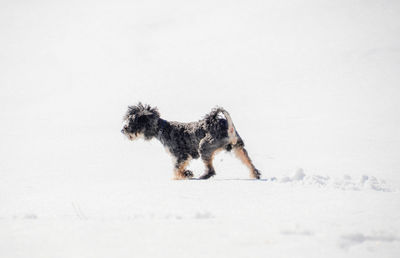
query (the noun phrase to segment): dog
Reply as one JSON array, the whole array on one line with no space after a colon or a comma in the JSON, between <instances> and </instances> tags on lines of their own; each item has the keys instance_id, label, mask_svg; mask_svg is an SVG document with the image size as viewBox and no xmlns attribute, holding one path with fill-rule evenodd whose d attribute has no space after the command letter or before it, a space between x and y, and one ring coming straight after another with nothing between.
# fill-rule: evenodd
<instances>
[{"instance_id":1,"label":"dog","mask_svg":"<svg viewBox=\"0 0 400 258\"><path fill-rule=\"evenodd\" d=\"M218 152L224 150L229 151L233 150L236 155L247 167L250 171L250 177L256 179L260 179L261 175L259 171L253 164L244 146L244 142L236 130L229 113L221 107L216 107L202 119L196 122L184 123L172 121L168 121L161 118L158 109L149 105L144 105L140 103L134 106L129 106L127 111L123 118L124 125L121 131L128 139L132 141L138 138L143 138L146 140L157 139L163 144L166 149L174 158L174 179L190 179L194 177L193 173L186 169L191 159L196 159L201 158L205 165L206 169L204 174L199 177L199 179L208 179L216 174L213 164L213 159ZM225 118L221 118L221 113Z\"/></svg>"}]
</instances>

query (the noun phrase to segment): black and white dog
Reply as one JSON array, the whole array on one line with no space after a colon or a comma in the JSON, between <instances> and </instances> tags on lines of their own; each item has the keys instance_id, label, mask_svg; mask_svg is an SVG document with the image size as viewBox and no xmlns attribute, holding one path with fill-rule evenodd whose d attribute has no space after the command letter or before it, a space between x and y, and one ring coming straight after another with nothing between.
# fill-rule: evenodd
<instances>
[{"instance_id":1,"label":"black and white dog","mask_svg":"<svg viewBox=\"0 0 400 258\"><path fill-rule=\"evenodd\" d=\"M237 132L230 116L228 112L220 107L214 109L202 119L196 122L186 123L174 122L161 119L158 110L149 106L140 103L134 106L129 106L124 118L124 128L120 131L132 141L141 136L146 140L154 138L158 139L166 148L169 153L174 157L175 162L174 171L175 179L185 179L193 177L193 173L185 169L191 159L201 158L205 164L207 170L199 179L207 179L215 175L215 171L213 167L213 158L218 151L224 150L229 151L233 150L239 159L249 168L251 178L260 179L261 174L255 167L249 157L244 145L243 141ZM219 117L220 112L224 115L225 119Z\"/></svg>"}]
</instances>

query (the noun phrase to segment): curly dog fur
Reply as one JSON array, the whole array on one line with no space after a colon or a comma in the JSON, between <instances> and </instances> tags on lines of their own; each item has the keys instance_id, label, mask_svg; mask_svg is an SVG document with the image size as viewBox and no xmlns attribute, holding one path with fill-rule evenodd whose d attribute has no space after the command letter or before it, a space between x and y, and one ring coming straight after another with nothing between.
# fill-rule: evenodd
<instances>
[{"instance_id":1,"label":"curly dog fur","mask_svg":"<svg viewBox=\"0 0 400 258\"><path fill-rule=\"evenodd\" d=\"M173 156L175 161L174 170L175 179L185 179L193 177L193 173L186 168L191 159L196 159L201 157L206 167L206 172L198 179L207 179L215 175L215 171L213 165L213 159L216 153L222 150L230 151L233 150L239 159L249 168L251 177L259 179L261 175L259 171L254 166L244 146L244 142L237 132L229 114L226 110L220 107L216 107L202 119L196 122L184 123L164 120L160 118L160 114L157 108L140 103L134 106L129 106L124 118L124 128L120 131L132 141L141 136L146 140L154 138L158 139L166 148L169 153ZM222 113L225 117L225 119L218 116Z\"/></svg>"}]
</instances>

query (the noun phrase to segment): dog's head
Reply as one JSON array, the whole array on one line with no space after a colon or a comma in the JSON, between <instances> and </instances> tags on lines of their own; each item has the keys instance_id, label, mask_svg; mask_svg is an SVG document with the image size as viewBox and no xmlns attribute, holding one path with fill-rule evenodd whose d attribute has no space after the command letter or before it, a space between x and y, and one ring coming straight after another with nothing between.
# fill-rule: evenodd
<instances>
[{"instance_id":1,"label":"dog's head","mask_svg":"<svg viewBox=\"0 0 400 258\"><path fill-rule=\"evenodd\" d=\"M140 103L134 106L129 106L127 111L124 117L124 124L123 129L120 131L125 135L131 140L135 140L136 138L143 137L147 140L151 139L153 137L157 134L157 130L158 120L161 117L156 107L153 108L148 105L144 105Z\"/></svg>"}]
</instances>

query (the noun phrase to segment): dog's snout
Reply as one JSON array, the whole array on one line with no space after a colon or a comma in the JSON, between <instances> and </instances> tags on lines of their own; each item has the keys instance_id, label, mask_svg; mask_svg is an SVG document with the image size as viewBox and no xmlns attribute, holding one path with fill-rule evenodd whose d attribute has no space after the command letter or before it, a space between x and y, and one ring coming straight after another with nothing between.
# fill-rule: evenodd
<instances>
[{"instance_id":1,"label":"dog's snout","mask_svg":"<svg viewBox=\"0 0 400 258\"><path fill-rule=\"evenodd\" d=\"M128 126L126 125L125 124L121 130L121 133L125 134L127 132Z\"/></svg>"}]
</instances>

